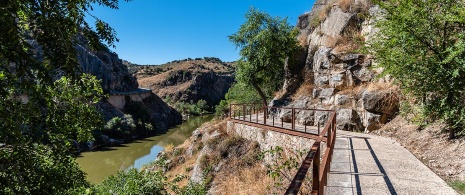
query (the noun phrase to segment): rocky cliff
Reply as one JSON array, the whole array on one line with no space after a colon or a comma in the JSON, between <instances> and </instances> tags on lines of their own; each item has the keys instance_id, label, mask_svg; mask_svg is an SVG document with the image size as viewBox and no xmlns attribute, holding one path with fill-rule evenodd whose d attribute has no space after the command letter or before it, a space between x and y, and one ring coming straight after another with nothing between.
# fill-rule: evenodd
<instances>
[{"instance_id":1,"label":"rocky cliff","mask_svg":"<svg viewBox=\"0 0 465 195\"><path fill-rule=\"evenodd\" d=\"M125 114L130 114L135 122L147 125L150 124L152 127L149 132L144 132L136 131L122 138L124 139L147 135L165 131L170 127L181 123L181 115L174 109L169 106L159 97L155 94L151 93L147 97L140 101L134 101L130 100L126 101L124 108L117 108L112 105L105 99L100 102L97 106L102 113L107 122L116 117L123 118ZM108 93L110 97L117 94L131 93L138 90L138 85L136 77L129 73L127 66L123 64L123 60L119 59L117 54L107 49L100 51L92 51L84 44L78 44L76 48L79 62L81 66L81 71L87 73L97 76L102 82L102 87L106 93ZM84 42L82 39L80 43Z\"/></svg>"},{"instance_id":2,"label":"rocky cliff","mask_svg":"<svg viewBox=\"0 0 465 195\"><path fill-rule=\"evenodd\" d=\"M113 91L133 91L138 88L138 84L136 78L129 74L127 67L122 63L117 54L107 49L100 51L93 51L88 48L85 44L79 44L76 46L78 61L81 66L81 71L94 75L101 80L102 87L105 92L109 93ZM81 40L80 43L86 42Z\"/></svg>"},{"instance_id":3,"label":"rocky cliff","mask_svg":"<svg viewBox=\"0 0 465 195\"><path fill-rule=\"evenodd\" d=\"M281 94L272 101L271 105L287 106L299 108L315 108L334 109L338 110L337 123L339 128L348 130L369 131L378 129L397 114L399 103L397 94L399 89L392 85L389 77L377 78L382 70L377 67L373 57L357 52L363 44L371 38L376 31L372 23L374 19L380 15L378 7L374 6L367 0L348 1L344 0L318 0L311 11L300 16L297 25L300 31L298 38L302 48L301 52L289 58L285 66L285 82ZM304 114L296 114L300 123L312 124L327 119L328 116L308 112ZM279 113L281 118L286 118L290 113Z\"/></svg>"},{"instance_id":4,"label":"rocky cliff","mask_svg":"<svg viewBox=\"0 0 465 195\"><path fill-rule=\"evenodd\" d=\"M201 100L205 100L210 107L217 105L224 97L234 80L234 68L232 63L226 63L216 58L199 58L195 59L190 59L175 61L163 65L155 66L140 66L134 71L140 86L152 89L152 91L164 99L172 103L177 102L195 103Z\"/></svg>"}]
</instances>

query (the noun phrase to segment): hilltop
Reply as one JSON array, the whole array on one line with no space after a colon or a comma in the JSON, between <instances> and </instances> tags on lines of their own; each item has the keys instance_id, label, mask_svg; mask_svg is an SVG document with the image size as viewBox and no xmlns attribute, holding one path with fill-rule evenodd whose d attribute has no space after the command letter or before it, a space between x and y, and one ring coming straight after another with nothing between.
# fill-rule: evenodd
<instances>
[{"instance_id":1,"label":"hilltop","mask_svg":"<svg viewBox=\"0 0 465 195\"><path fill-rule=\"evenodd\" d=\"M224 62L217 58L210 57L190 59L177 60L161 65L138 65L125 61L122 62L127 66L129 70L138 80L139 86L149 88L168 103L173 105L178 102L191 104L196 103L200 100L205 100L208 106L212 108L220 102L234 81L235 69L233 62Z\"/></svg>"}]
</instances>

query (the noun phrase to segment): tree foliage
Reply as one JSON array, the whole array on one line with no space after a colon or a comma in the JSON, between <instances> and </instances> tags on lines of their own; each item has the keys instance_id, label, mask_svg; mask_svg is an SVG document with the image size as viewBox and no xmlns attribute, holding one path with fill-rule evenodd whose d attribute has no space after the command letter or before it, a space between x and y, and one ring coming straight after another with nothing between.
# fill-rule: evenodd
<instances>
[{"instance_id":1,"label":"tree foliage","mask_svg":"<svg viewBox=\"0 0 465 195\"><path fill-rule=\"evenodd\" d=\"M384 69L383 74L393 76L405 93L423 101L424 115L434 119L440 119L446 122L450 128L450 138L454 137L454 132L458 129L463 129L465 122L465 7L464 1L450 0L407 0L401 1L389 0L376 2L384 11L385 17L375 24L380 30L378 34L369 45L369 50L375 54L377 61Z\"/></svg>"},{"instance_id":2,"label":"tree foliage","mask_svg":"<svg viewBox=\"0 0 465 195\"><path fill-rule=\"evenodd\" d=\"M298 31L287 23L287 19L282 19L278 17L274 18L267 14L256 10L252 8L245 14L246 22L240 26L239 31L229 37L230 41L237 47L241 49L240 52L241 58L237 63L237 68L236 77L237 81L253 87L262 99L263 104L267 105L267 98L264 91L275 91L281 87L283 82L284 67L285 59L298 49L298 44L296 38Z\"/></svg>"},{"instance_id":3,"label":"tree foliage","mask_svg":"<svg viewBox=\"0 0 465 195\"><path fill-rule=\"evenodd\" d=\"M69 139L84 141L91 139L91 130L102 126L101 118L93 105L101 98L103 92L99 81L93 76L82 74L75 49L77 44L88 46L95 50L106 49L105 45L99 41L104 41L112 47L117 40L116 33L109 25L95 17L97 22L91 27L84 18L87 14L91 15L92 6L97 4L115 9L118 7L118 0L81 0L69 1L1 0L0 5L0 143L0 166L1 194L61 194L66 192L71 188L88 185L82 172L78 167L73 158L69 156L71 146Z\"/></svg>"}]
</instances>

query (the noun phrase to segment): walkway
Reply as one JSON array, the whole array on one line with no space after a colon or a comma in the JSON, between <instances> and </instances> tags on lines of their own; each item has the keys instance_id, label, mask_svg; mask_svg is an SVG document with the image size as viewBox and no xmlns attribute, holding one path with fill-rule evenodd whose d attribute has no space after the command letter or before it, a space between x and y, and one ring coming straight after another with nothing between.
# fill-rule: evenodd
<instances>
[{"instance_id":1,"label":"walkway","mask_svg":"<svg viewBox=\"0 0 465 195\"><path fill-rule=\"evenodd\" d=\"M458 194L444 181L427 167L412 154L398 143L392 139L360 133L336 130L336 139L332 156L325 193L329 195L359 195L363 194L390 195L404 194L413 195L453 195ZM293 115L292 120L295 124L283 122L277 117L274 118L267 114L266 121L263 113L243 115L240 111L236 117L236 112L231 119L232 121L262 128L266 128L272 130L292 135L316 139L319 133L318 128L314 126L306 126L300 125L295 121L297 117ZM307 171L307 177L313 171ZM323 131L324 125L322 125L319 130ZM254 113L250 112L242 111L242 113ZM238 109L246 110L244 107Z\"/></svg>"},{"instance_id":2,"label":"walkway","mask_svg":"<svg viewBox=\"0 0 465 195\"><path fill-rule=\"evenodd\" d=\"M453 195L457 193L412 154L395 141L388 138L380 137L359 133L350 132L338 130L329 177L326 193L330 195L363 194L373 194L380 195L385 194L434 195Z\"/></svg>"}]
</instances>

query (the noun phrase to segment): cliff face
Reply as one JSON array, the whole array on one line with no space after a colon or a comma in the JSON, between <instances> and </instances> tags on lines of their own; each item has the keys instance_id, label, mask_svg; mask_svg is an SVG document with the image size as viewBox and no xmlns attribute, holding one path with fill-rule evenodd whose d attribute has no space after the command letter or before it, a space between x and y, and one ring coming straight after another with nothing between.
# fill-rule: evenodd
<instances>
[{"instance_id":1,"label":"cliff face","mask_svg":"<svg viewBox=\"0 0 465 195\"><path fill-rule=\"evenodd\" d=\"M180 102L194 103L202 99L206 101L209 106L217 105L224 97L227 92L234 81L234 69L231 63L225 63L218 60L213 60L197 59L195 60L188 60L178 61L158 66L147 66L136 71L135 75L138 77L139 85L145 87L152 89L152 91L164 99L173 102L182 101Z\"/></svg>"},{"instance_id":2,"label":"cliff face","mask_svg":"<svg viewBox=\"0 0 465 195\"><path fill-rule=\"evenodd\" d=\"M84 45L77 45L76 48L79 62L81 66L81 71L87 73L97 76L102 82L102 89L111 96L115 96L118 94L124 99L126 97L119 94L129 94L138 91L138 85L136 77L129 73L127 66L123 62L116 53L109 51L101 51L95 52L90 50ZM146 97L139 101L133 101L128 98L123 108L117 108L110 104L106 99L101 101L97 106L103 115L106 122L115 117L123 118L125 114L130 114L135 122L141 122L152 125L155 132L161 132L165 131L170 127L181 123L181 115L174 109L169 106L159 97L155 94L150 92ZM142 136L148 132L140 132L130 135L130 137Z\"/></svg>"},{"instance_id":3,"label":"cliff face","mask_svg":"<svg viewBox=\"0 0 465 195\"><path fill-rule=\"evenodd\" d=\"M372 23L380 14L378 7L374 6L367 0L346 1L342 0L317 0L311 12L300 15L297 26L300 30L299 40L304 49L299 53L289 58L285 66L285 81L281 95L276 97L270 105L284 105L299 108L315 108L334 109L338 110L337 123L339 128L348 130L369 131L378 129L396 115L398 111L399 102L397 94L398 89L392 85L389 77L374 79L383 71L376 64L372 56L356 53L358 49L377 32ZM304 116L297 114L301 123L312 124L327 118L321 115L309 113ZM280 117L284 118L290 113L279 113Z\"/></svg>"},{"instance_id":4,"label":"cliff face","mask_svg":"<svg viewBox=\"0 0 465 195\"><path fill-rule=\"evenodd\" d=\"M123 64L121 59L119 59L117 54L109 51L105 51L93 52L83 46L79 45L76 48L78 55L78 60L81 65L81 68L83 72L91 74L95 76L102 81L102 87L105 92L120 91L133 91L137 89L138 85L136 78L129 74L127 67Z\"/></svg>"}]
</instances>

